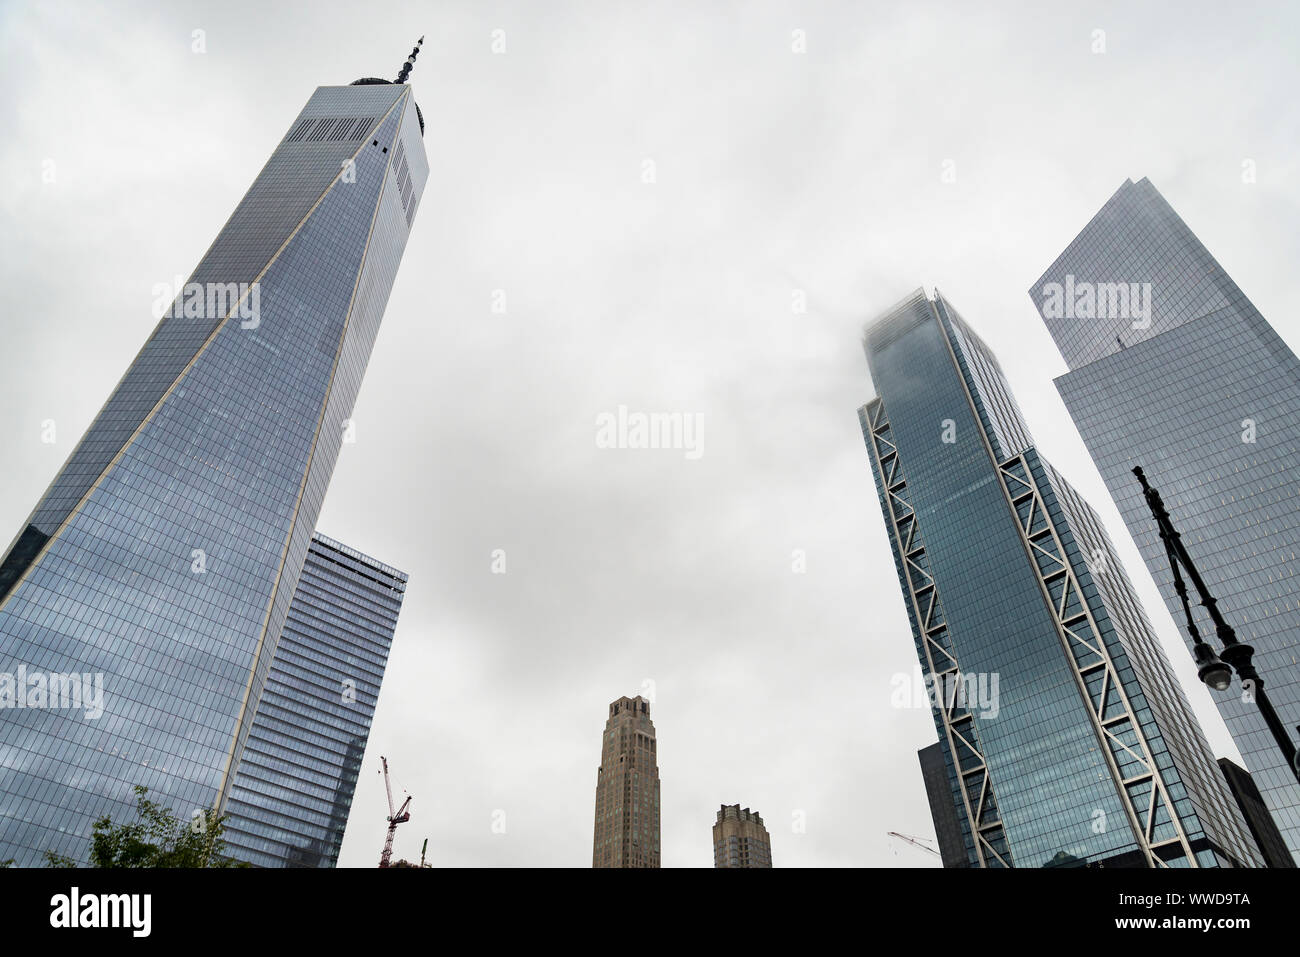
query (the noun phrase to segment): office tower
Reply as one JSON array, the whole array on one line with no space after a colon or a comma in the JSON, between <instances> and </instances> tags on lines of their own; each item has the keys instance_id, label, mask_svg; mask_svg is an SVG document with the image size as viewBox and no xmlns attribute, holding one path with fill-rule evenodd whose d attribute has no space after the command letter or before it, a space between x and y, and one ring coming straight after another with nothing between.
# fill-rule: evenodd
<instances>
[{"instance_id":1,"label":"office tower","mask_svg":"<svg viewBox=\"0 0 1300 957\"><path fill-rule=\"evenodd\" d=\"M1292 352L1148 180L1126 181L1029 291L1070 370L1055 384L1176 622L1184 621L1165 550L1132 468L1140 465L1161 496L1220 609L1241 640L1253 646L1264 687L1288 730L1300 723L1300 580L1295 573L1300 537L1296 476L1300 474L1300 365ZM1300 855L1300 789L1254 704L1235 686L1229 692L1211 692L1242 756L1292 852Z\"/></svg>"},{"instance_id":2,"label":"office tower","mask_svg":"<svg viewBox=\"0 0 1300 957\"><path fill-rule=\"evenodd\" d=\"M1263 800L1249 773L1239 765L1227 758L1219 758L1218 763L1224 775L1230 790L1242 813L1250 831L1261 851L1267 866L1271 868L1295 868L1296 864Z\"/></svg>"},{"instance_id":3,"label":"office tower","mask_svg":"<svg viewBox=\"0 0 1300 957\"><path fill-rule=\"evenodd\" d=\"M84 861L94 819L134 820L136 784L181 815L224 804L245 744L427 175L421 125L409 86L368 79L349 86L319 88L310 98L194 271L172 304L0 562L0 673L100 676L103 715L50 707L0 709L0 857L35 865L47 849ZM186 228L182 215L169 228Z\"/></svg>"},{"instance_id":4,"label":"office tower","mask_svg":"<svg viewBox=\"0 0 1300 957\"><path fill-rule=\"evenodd\" d=\"M337 859L408 575L316 532L313 538L227 804L226 839L230 856L262 867L333 867Z\"/></svg>"},{"instance_id":5,"label":"office tower","mask_svg":"<svg viewBox=\"0 0 1300 957\"><path fill-rule=\"evenodd\" d=\"M965 841L958 819L952 795L954 782L950 781L942 747L937 743L920 750L918 754L942 863L945 868L963 868L968 866Z\"/></svg>"},{"instance_id":6,"label":"office tower","mask_svg":"<svg viewBox=\"0 0 1300 957\"><path fill-rule=\"evenodd\" d=\"M969 866L1260 866L1260 856L1097 516L1066 481L1038 455L994 355L944 299L917 291L867 329L864 344L877 397L858 411L922 670L937 706L932 709Z\"/></svg>"},{"instance_id":7,"label":"office tower","mask_svg":"<svg viewBox=\"0 0 1300 957\"><path fill-rule=\"evenodd\" d=\"M649 702L641 697L629 698L625 696L611 703L602 741L602 755L597 780L593 856L593 867L660 868L660 788L655 730L650 717Z\"/></svg>"},{"instance_id":8,"label":"office tower","mask_svg":"<svg viewBox=\"0 0 1300 957\"><path fill-rule=\"evenodd\" d=\"M721 805L712 829L714 852L715 868L772 868L770 839L760 814L738 805Z\"/></svg>"}]
</instances>

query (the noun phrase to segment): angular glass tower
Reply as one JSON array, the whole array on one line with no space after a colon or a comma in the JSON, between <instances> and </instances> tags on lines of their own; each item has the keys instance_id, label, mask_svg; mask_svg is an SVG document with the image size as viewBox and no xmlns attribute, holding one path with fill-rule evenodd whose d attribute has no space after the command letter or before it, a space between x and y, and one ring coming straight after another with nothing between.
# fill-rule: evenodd
<instances>
[{"instance_id":1,"label":"angular glass tower","mask_svg":"<svg viewBox=\"0 0 1300 957\"><path fill-rule=\"evenodd\" d=\"M1175 620L1183 620L1166 554L1132 468L1139 464L1160 493L1219 608L1242 640L1251 644L1266 690L1287 729L1300 724L1300 565L1300 362L1149 181L1125 182L1029 292L1071 371L1056 380L1057 388ZM1254 704L1236 689L1212 695L1292 854L1300 858L1300 789ZM1089 291L1126 286L1139 291L1149 283L1149 313L1085 307ZM1059 307L1058 289L1075 292L1072 317Z\"/></svg>"},{"instance_id":2,"label":"angular glass tower","mask_svg":"<svg viewBox=\"0 0 1300 957\"><path fill-rule=\"evenodd\" d=\"M226 807L228 815L225 834L229 855L259 867L331 867L336 865L408 575L318 533L313 538Z\"/></svg>"},{"instance_id":3,"label":"angular glass tower","mask_svg":"<svg viewBox=\"0 0 1300 957\"><path fill-rule=\"evenodd\" d=\"M0 709L0 857L35 865L47 849L84 860L93 820L134 818L134 785L143 785L180 814L225 804L267 676L428 171L419 119L409 86L376 80L316 90L202 259L174 308L162 319L0 562L0 673L102 675L103 716L50 707Z\"/></svg>"},{"instance_id":4,"label":"angular glass tower","mask_svg":"<svg viewBox=\"0 0 1300 957\"><path fill-rule=\"evenodd\" d=\"M864 343L877 396L858 411L921 666L927 679L945 690L933 712L969 866L1259 866L1262 860L1096 514L1036 451L995 357L939 294L931 301L920 289L868 328Z\"/></svg>"}]
</instances>

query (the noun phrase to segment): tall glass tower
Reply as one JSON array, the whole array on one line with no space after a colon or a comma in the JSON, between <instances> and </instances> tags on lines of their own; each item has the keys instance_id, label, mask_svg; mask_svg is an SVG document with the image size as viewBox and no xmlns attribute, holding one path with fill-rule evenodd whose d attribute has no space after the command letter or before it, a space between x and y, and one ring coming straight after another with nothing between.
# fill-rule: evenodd
<instances>
[{"instance_id":1,"label":"tall glass tower","mask_svg":"<svg viewBox=\"0 0 1300 957\"><path fill-rule=\"evenodd\" d=\"M1262 860L1096 514L1055 470L1038 455L994 355L942 297L918 290L867 329L864 344L877 397L859 411L918 656L937 705L933 713L969 866L1261 866Z\"/></svg>"},{"instance_id":2,"label":"tall glass tower","mask_svg":"<svg viewBox=\"0 0 1300 957\"><path fill-rule=\"evenodd\" d=\"M0 561L0 673L23 678L26 706L0 698L0 858L31 866L49 849L83 861L95 818L133 819L136 784L186 817L194 809L224 805L252 723L427 175L422 126L409 85L365 79L349 86L317 88ZM53 706L38 689L62 675L102 682L102 713Z\"/></svg>"},{"instance_id":3,"label":"tall glass tower","mask_svg":"<svg viewBox=\"0 0 1300 957\"><path fill-rule=\"evenodd\" d=\"M1148 180L1124 183L1029 291L1070 370L1055 383L1175 620L1182 615L1164 548L1131 468L1140 464L1163 498L1199 570L1240 639L1251 644L1266 689L1287 729L1300 724L1300 511L1300 364L1293 353ZM1237 689L1212 695L1292 854L1300 860L1300 789L1254 704ZM1129 309L1114 298L1126 286ZM1136 291L1144 308L1131 308Z\"/></svg>"},{"instance_id":4,"label":"tall glass tower","mask_svg":"<svg viewBox=\"0 0 1300 957\"><path fill-rule=\"evenodd\" d=\"M406 574L319 533L313 537L227 805L226 839L230 856L261 867L331 867L336 864L407 580Z\"/></svg>"}]
</instances>

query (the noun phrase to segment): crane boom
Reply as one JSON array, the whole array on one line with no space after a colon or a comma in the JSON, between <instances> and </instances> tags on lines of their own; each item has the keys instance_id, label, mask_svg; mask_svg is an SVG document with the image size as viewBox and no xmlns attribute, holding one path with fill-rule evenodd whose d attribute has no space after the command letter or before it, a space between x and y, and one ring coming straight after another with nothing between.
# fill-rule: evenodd
<instances>
[{"instance_id":1,"label":"crane boom","mask_svg":"<svg viewBox=\"0 0 1300 957\"><path fill-rule=\"evenodd\" d=\"M384 779L386 788L390 820L394 813L393 802L389 778L388 767L386 757L381 756Z\"/></svg>"},{"instance_id":2,"label":"crane boom","mask_svg":"<svg viewBox=\"0 0 1300 957\"><path fill-rule=\"evenodd\" d=\"M932 847L923 839L893 831L889 831L887 835L899 838L937 857L941 856L939 852Z\"/></svg>"}]
</instances>

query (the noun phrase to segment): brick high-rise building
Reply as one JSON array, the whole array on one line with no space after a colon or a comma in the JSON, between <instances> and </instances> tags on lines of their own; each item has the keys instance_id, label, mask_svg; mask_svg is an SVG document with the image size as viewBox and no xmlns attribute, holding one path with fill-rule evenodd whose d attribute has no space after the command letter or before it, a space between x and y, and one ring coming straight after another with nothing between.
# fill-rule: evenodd
<instances>
[{"instance_id":1,"label":"brick high-rise building","mask_svg":"<svg viewBox=\"0 0 1300 957\"><path fill-rule=\"evenodd\" d=\"M715 868L772 868L770 839L760 814L738 805L721 805L712 829L714 850Z\"/></svg>"},{"instance_id":2,"label":"brick high-rise building","mask_svg":"<svg viewBox=\"0 0 1300 957\"><path fill-rule=\"evenodd\" d=\"M649 712L649 702L641 697L629 698L625 696L611 703L602 743L601 765L598 771L594 832L593 867L660 868L660 792L655 731Z\"/></svg>"}]
</instances>

